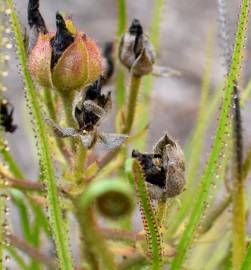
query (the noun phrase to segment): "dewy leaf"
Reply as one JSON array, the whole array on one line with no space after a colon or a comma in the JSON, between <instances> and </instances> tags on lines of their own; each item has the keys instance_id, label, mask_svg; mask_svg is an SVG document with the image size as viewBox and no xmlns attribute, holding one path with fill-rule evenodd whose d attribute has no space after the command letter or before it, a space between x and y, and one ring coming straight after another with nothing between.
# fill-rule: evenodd
<instances>
[{"instance_id":1,"label":"dewy leaf","mask_svg":"<svg viewBox=\"0 0 251 270\"><path fill-rule=\"evenodd\" d=\"M241 60L241 53L244 46L245 39L246 33L246 29L248 20L249 0L243 0L242 3L241 12L235 40L234 49L233 53L231 66L227 77L225 90L225 94L219 119L219 121L213 146L207 165L202 176L201 183L201 187L197 196L195 206L194 206L187 225L179 243L177 249L177 255L174 259L171 265L171 270L180 269L183 263L185 256L190 244L193 237L193 234L197 226L202 215L204 209L204 205L208 197L209 192L217 165L221 151L222 145L222 140L224 137L226 129L227 131L228 116L231 106L234 83L238 80L238 75L240 70Z\"/></svg>"},{"instance_id":2,"label":"dewy leaf","mask_svg":"<svg viewBox=\"0 0 251 270\"><path fill-rule=\"evenodd\" d=\"M134 179L136 187L140 201L140 204L142 209L143 221L144 225L147 235L147 241L152 258L152 270L157 270L161 269L162 261L162 249L160 241L161 241L157 225L158 224L156 220L155 214L152 208L150 201L149 196L146 189L145 182L142 169L138 161L134 161L133 165L133 169Z\"/></svg>"},{"instance_id":3,"label":"dewy leaf","mask_svg":"<svg viewBox=\"0 0 251 270\"><path fill-rule=\"evenodd\" d=\"M233 131L232 133L233 137L233 158L232 188L232 255L232 259L233 269L240 269L240 267L246 251L246 220L245 197L244 185L243 176L243 144L242 125L242 121L240 105L240 96L237 81L233 91L233 119L232 123ZM231 63L231 50L228 33L229 33L226 15L225 0L218 0L219 19L220 23L221 33L221 39L223 44L223 48L225 61L225 65L228 73Z\"/></svg>"},{"instance_id":4,"label":"dewy leaf","mask_svg":"<svg viewBox=\"0 0 251 270\"><path fill-rule=\"evenodd\" d=\"M67 234L64 229L64 223L62 219L62 215L59 204L59 199L57 191L56 180L49 147L48 146L48 139L42 115L40 110L36 92L27 66L26 52L24 46L20 23L15 10L14 5L12 0L7 0L8 7L7 12L10 16L13 31L16 39L17 53L20 63L29 100L36 131L38 137L39 149L41 153L41 160L43 171L44 180L48 189L48 195L50 222L51 227L56 246L57 253L59 260L60 269L68 270L73 268L72 260L67 237Z\"/></svg>"}]
</instances>

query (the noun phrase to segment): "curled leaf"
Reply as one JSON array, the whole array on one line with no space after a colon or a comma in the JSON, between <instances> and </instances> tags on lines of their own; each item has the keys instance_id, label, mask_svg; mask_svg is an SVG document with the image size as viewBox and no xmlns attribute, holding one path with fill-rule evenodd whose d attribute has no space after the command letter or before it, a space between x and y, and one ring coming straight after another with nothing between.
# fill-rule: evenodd
<instances>
[{"instance_id":1,"label":"curled leaf","mask_svg":"<svg viewBox=\"0 0 251 270\"><path fill-rule=\"evenodd\" d=\"M128 184L123 181L116 179L117 180L106 179L99 181L93 182L89 185L81 196L80 201L80 206L84 209L89 206L93 203L96 203L98 209L100 213L104 216L108 218L115 219L122 217L131 213L134 208L133 197L132 190Z\"/></svg>"}]
</instances>

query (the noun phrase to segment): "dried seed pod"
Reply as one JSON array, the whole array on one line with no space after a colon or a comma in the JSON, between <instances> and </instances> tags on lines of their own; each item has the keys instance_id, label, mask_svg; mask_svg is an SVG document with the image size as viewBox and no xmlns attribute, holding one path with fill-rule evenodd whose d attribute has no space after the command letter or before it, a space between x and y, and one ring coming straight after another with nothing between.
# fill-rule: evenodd
<instances>
[{"instance_id":1,"label":"dried seed pod","mask_svg":"<svg viewBox=\"0 0 251 270\"><path fill-rule=\"evenodd\" d=\"M168 198L173 197L179 195L183 191L185 183L185 164L184 155L181 148L177 142L173 139L171 139L168 135L164 135L157 143L154 147L153 154L143 154L137 151L133 150L132 157L136 158L140 163L144 171L146 181L148 184L150 194L153 199Z\"/></svg>"},{"instance_id":2,"label":"dried seed pod","mask_svg":"<svg viewBox=\"0 0 251 270\"><path fill-rule=\"evenodd\" d=\"M1 126L3 126L6 132L8 132L13 133L16 129L17 127L18 126L13 124L13 115L14 109L13 105L9 103L6 99L2 99L1 101L0 108L0 122Z\"/></svg>"},{"instance_id":3,"label":"dried seed pod","mask_svg":"<svg viewBox=\"0 0 251 270\"><path fill-rule=\"evenodd\" d=\"M73 116L75 120L78 124L79 128L87 131L91 131L95 129L99 122L110 110L112 105L111 96L111 92L105 95L101 94L101 90L103 83L103 77L102 77L96 81L91 85L84 89L83 93L77 94L73 104Z\"/></svg>"},{"instance_id":4,"label":"dried seed pod","mask_svg":"<svg viewBox=\"0 0 251 270\"><path fill-rule=\"evenodd\" d=\"M56 18L56 23L57 29L56 33L48 33L44 23L44 27L40 26L44 22L39 10L39 1L30 0L28 10L29 23L31 28L29 58L29 67L34 79L42 86L49 87L53 87L60 91L68 91L78 89L87 85L98 79L102 72L102 59L100 51L96 44L92 39L88 37L82 32L78 32L70 19L65 19L57 11ZM36 30L34 34L34 29Z\"/></svg>"},{"instance_id":5,"label":"dried seed pod","mask_svg":"<svg viewBox=\"0 0 251 270\"><path fill-rule=\"evenodd\" d=\"M62 137L79 136L84 146L89 149L93 147L97 143L101 144L107 149L113 149L119 147L129 136L122 134L100 133L97 130L99 123L109 111L111 107L111 93L109 92L105 95L101 93L102 84L103 78L101 77L90 86L84 89L83 93L77 93L73 103L73 117L78 125L78 129L72 128L62 128L57 125L50 120L48 122L53 128L56 135Z\"/></svg>"},{"instance_id":6,"label":"dried seed pod","mask_svg":"<svg viewBox=\"0 0 251 270\"><path fill-rule=\"evenodd\" d=\"M119 57L121 62L136 76L142 76L147 74L151 72L153 68L153 65L155 61L155 55L153 47L149 40L143 32L143 29L139 21L139 20L134 19L127 33L125 33L121 40L119 50Z\"/></svg>"}]
</instances>

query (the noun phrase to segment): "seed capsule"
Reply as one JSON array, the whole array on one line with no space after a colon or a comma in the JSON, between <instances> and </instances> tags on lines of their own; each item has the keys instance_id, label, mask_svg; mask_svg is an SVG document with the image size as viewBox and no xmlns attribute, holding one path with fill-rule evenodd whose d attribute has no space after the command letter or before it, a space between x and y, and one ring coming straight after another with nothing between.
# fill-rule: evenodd
<instances>
[{"instance_id":1,"label":"seed capsule","mask_svg":"<svg viewBox=\"0 0 251 270\"><path fill-rule=\"evenodd\" d=\"M29 68L34 79L43 87L53 87L60 91L68 91L78 89L87 85L98 79L102 72L102 59L100 51L96 44L92 39L88 37L82 32L78 32L70 19L64 19L61 14L57 12L56 17L56 23L57 29L56 33L50 33L48 32L43 19L38 9L39 6L38 1L33 0L29 2L28 13L29 22L31 29L29 51Z\"/></svg>"},{"instance_id":2,"label":"seed capsule","mask_svg":"<svg viewBox=\"0 0 251 270\"><path fill-rule=\"evenodd\" d=\"M175 140L170 138L168 135L164 135L156 144L153 149L153 154L143 154L137 151L133 150L132 157L137 159L141 165L145 175L145 179L148 184L150 194L153 199L167 198L174 197L178 195L183 191L185 183L185 164L184 155L179 145Z\"/></svg>"},{"instance_id":3,"label":"seed capsule","mask_svg":"<svg viewBox=\"0 0 251 270\"><path fill-rule=\"evenodd\" d=\"M111 94L109 91L106 95L101 93L103 78L101 77L91 85L84 89L82 93L77 93L73 103L73 117L78 125L77 129L70 127L62 128L48 119L48 123L52 126L54 131L57 136L62 137L74 137L79 136L85 148L91 149L97 143L104 147L107 150L115 149L121 146L121 144L125 142L128 136L123 134L118 134L98 132L98 127L100 122L109 111L111 107Z\"/></svg>"},{"instance_id":4,"label":"seed capsule","mask_svg":"<svg viewBox=\"0 0 251 270\"><path fill-rule=\"evenodd\" d=\"M139 20L134 19L127 33L125 33L121 40L119 50L119 56L121 63L125 65L134 75L138 76L142 76L147 74L151 72L153 68L153 65L155 61L155 55L153 47L148 38L143 32L143 29L139 21Z\"/></svg>"}]
</instances>

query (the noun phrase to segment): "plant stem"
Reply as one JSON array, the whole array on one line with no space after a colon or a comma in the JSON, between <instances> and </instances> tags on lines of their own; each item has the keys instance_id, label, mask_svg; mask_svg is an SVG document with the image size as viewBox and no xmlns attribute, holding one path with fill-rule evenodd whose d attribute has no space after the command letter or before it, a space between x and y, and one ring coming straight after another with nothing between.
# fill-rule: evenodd
<instances>
[{"instance_id":1,"label":"plant stem","mask_svg":"<svg viewBox=\"0 0 251 270\"><path fill-rule=\"evenodd\" d=\"M166 211L168 206L168 202L164 200L160 199L158 202L157 206L156 215L156 219L158 223L159 226L162 226L164 220L166 215Z\"/></svg>"},{"instance_id":2,"label":"plant stem","mask_svg":"<svg viewBox=\"0 0 251 270\"><path fill-rule=\"evenodd\" d=\"M210 212L205 220L202 224L201 229L199 229L199 234L202 235L208 232L212 227L215 223L215 222L225 211L229 206L232 201L232 197L230 196L228 196L224 198L222 202L221 202Z\"/></svg>"},{"instance_id":3,"label":"plant stem","mask_svg":"<svg viewBox=\"0 0 251 270\"><path fill-rule=\"evenodd\" d=\"M4 232L5 214L6 200L3 195L5 194L3 193L1 193L0 202L0 269L4 269L3 266L3 245L5 241Z\"/></svg>"},{"instance_id":4,"label":"plant stem","mask_svg":"<svg viewBox=\"0 0 251 270\"><path fill-rule=\"evenodd\" d=\"M87 149L83 146L80 140L79 140L78 144L77 153L74 170L75 178L77 184L81 184L83 180L84 177L83 177L85 165L87 153Z\"/></svg>"},{"instance_id":5,"label":"plant stem","mask_svg":"<svg viewBox=\"0 0 251 270\"><path fill-rule=\"evenodd\" d=\"M30 256L31 257L35 259L41 263L49 267L49 269L57 269L57 263L45 254L44 254L34 247L26 242L16 237L15 235L11 234L10 235L6 235L6 237L11 245L19 249Z\"/></svg>"},{"instance_id":6,"label":"plant stem","mask_svg":"<svg viewBox=\"0 0 251 270\"><path fill-rule=\"evenodd\" d=\"M84 209L81 207L79 202L75 200L76 212L76 217L78 221L80 229L81 237L81 241L83 245L82 250L82 260L87 260L93 270L100 269L99 262L99 258L102 262L102 266L106 269L112 270L116 270L117 268L113 260L113 256L107 248L107 246L101 234L97 227L95 220L92 206L89 206Z\"/></svg>"},{"instance_id":7,"label":"plant stem","mask_svg":"<svg viewBox=\"0 0 251 270\"><path fill-rule=\"evenodd\" d=\"M74 97L74 95L70 90L67 94L67 91L62 92L64 93L60 93L64 108L66 120L66 124L70 127L75 127L76 125L76 124L73 118L72 113L72 105ZM72 138L68 138L70 139L71 148L75 153L75 146L74 139Z\"/></svg>"},{"instance_id":8,"label":"plant stem","mask_svg":"<svg viewBox=\"0 0 251 270\"><path fill-rule=\"evenodd\" d=\"M234 163L234 176L232 197L233 209L233 216L232 214L233 222L233 269L240 269L242 261L244 257L246 250L246 224L245 201L245 197L244 184L243 173L242 169L243 159L243 144L241 116L241 112L239 98L239 94L238 87L234 86L233 98L234 110L233 126L234 142L234 148L233 146L235 156Z\"/></svg>"},{"instance_id":9,"label":"plant stem","mask_svg":"<svg viewBox=\"0 0 251 270\"><path fill-rule=\"evenodd\" d=\"M117 68L116 81L116 111L118 112L124 104L125 100L126 91L125 82L125 74L124 69L121 65L117 57L114 59L117 59L116 64ZM115 52L116 56L118 55L119 51L119 45L121 37L121 36L126 30L127 13L126 8L126 1L124 0L118 0L117 3L117 13L118 11L117 20L117 30L116 37Z\"/></svg>"},{"instance_id":10,"label":"plant stem","mask_svg":"<svg viewBox=\"0 0 251 270\"><path fill-rule=\"evenodd\" d=\"M129 134L130 133L132 128L135 115L136 108L136 104L139 91L141 79L141 76L136 76L132 74L131 77L130 85L129 90L129 97L127 106L127 110L126 123L124 129L123 128L123 133Z\"/></svg>"},{"instance_id":11,"label":"plant stem","mask_svg":"<svg viewBox=\"0 0 251 270\"><path fill-rule=\"evenodd\" d=\"M58 118L56 113L55 106L53 98L52 93L53 90L48 88L44 88L44 95L45 103L47 107L50 118L56 123L58 123ZM63 140L57 136L55 136L56 143L63 157L67 160L68 160L68 158L64 150L65 149L65 145Z\"/></svg>"},{"instance_id":12,"label":"plant stem","mask_svg":"<svg viewBox=\"0 0 251 270\"><path fill-rule=\"evenodd\" d=\"M76 125L74 120L72 116L72 105L74 97L74 95L70 90L67 94L67 91L62 92L64 93L60 93L61 95L62 100L65 112L66 122L68 126L73 127Z\"/></svg>"}]
</instances>

